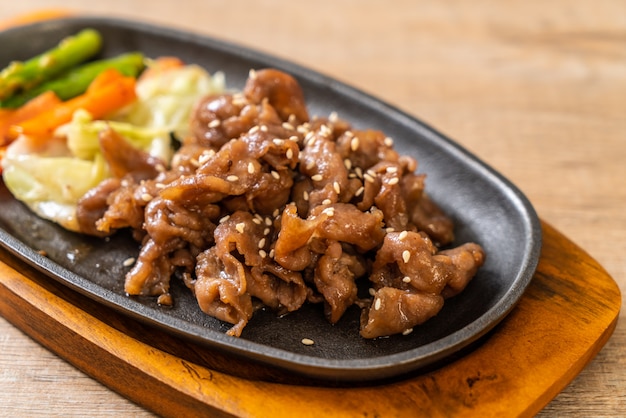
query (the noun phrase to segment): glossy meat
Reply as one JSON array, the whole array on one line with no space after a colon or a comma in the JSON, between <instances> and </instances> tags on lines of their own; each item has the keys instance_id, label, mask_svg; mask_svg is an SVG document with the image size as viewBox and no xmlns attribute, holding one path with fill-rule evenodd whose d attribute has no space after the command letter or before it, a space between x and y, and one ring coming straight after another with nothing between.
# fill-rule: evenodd
<instances>
[{"instance_id":1,"label":"glossy meat","mask_svg":"<svg viewBox=\"0 0 626 418\"><path fill-rule=\"evenodd\" d=\"M268 307L280 315L299 309L305 303L321 303L328 321L335 324L352 305L363 307L361 333L365 339L406 332L437 314L446 299L462 292L484 261L485 254L479 245L470 243L440 251L454 240L453 223L425 193L425 175L415 173L418 162L395 151L392 140L378 130L353 130L348 123L334 116L309 118L301 88L293 78L274 69L252 71L242 93L206 97L198 103L191 121L192 133L174 157L169 170L155 172L150 178L138 178L122 168L130 165L119 161L121 181L104 183L85 198L86 219L93 223L94 214L104 213L95 224L101 234L130 226L143 245L138 259L126 277L126 291L132 295L168 295L171 277L180 276L194 293L202 311L232 325L227 334L240 336L259 305ZM370 288L371 299L358 299L359 288Z\"/></svg>"}]
</instances>

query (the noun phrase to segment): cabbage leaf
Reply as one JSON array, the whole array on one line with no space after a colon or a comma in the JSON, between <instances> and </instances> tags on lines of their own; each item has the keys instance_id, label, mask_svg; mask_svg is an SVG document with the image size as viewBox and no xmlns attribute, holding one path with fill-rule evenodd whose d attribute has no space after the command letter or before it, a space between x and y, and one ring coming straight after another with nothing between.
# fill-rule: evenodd
<instances>
[{"instance_id":1,"label":"cabbage leaf","mask_svg":"<svg viewBox=\"0 0 626 418\"><path fill-rule=\"evenodd\" d=\"M187 65L159 73L148 78L139 80L136 87L138 100L107 120L93 120L88 112L80 110L75 113L71 122L58 128L54 136L42 147L33 145L33 141L26 137L20 137L9 146L2 162L4 182L15 198L23 202L38 215L55 222L70 230L80 231L76 220L76 207L80 198L89 190L111 175L99 147L99 133L109 125L134 146L145 151L167 163L172 159L171 133L183 138L188 132L189 120L195 104L200 98L208 94L216 94L224 91L224 75L218 72L212 76L199 66Z\"/></svg>"}]
</instances>

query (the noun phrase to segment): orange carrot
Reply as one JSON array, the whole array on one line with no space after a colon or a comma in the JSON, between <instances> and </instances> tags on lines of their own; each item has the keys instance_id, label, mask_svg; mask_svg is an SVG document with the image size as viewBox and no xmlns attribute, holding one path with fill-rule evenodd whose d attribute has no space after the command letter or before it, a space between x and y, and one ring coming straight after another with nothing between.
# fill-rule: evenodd
<instances>
[{"instance_id":1,"label":"orange carrot","mask_svg":"<svg viewBox=\"0 0 626 418\"><path fill-rule=\"evenodd\" d=\"M100 84L99 88L90 89L83 94L60 104L45 112L12 127L11 134L24 134L31 137L44 139L51 136L57 127L71 121L74 112L79 109L83 109L87 111L96 119L102 118L130 103L136 99L135 86L136 82L135 78L122 76L108 83L102 83L96 78L94 82ZM110 77L109 74L102 77Z\"/></svg>"},{"instance_id":2,"label":"orange carrot","mask_svg":"<svg viewBox=\"0 0 626 418\"><path fill-rule=\"evenodd\" d=\"M56 106L62 102L53 91L47 91L35 97L19 108L11 111L7 111L6 114L0 114L0 146L7 144L15 138L10 135L10 130L11 126L18 124L34 117Z\"/></svg>"},{"instance_id":3,"label":"orange carrot","mask_svg":"<svg viewBox=\"0 0 626 418\"><path fill-rule=\"evenodd\" d=\"M53 9L49 10L34 12L19 16L0 22L0 30L33 22L67 16L70 13L62 10ZM0 112L0 124L3 124L0 128L0 175L3 169L2 162L7 150L8 144L4 142L5 138L6 132L2 131L3 127L6 126L7 131L11 125L3 125L9 119L14 117L19 110L6 110L2 109ZM22 107L31 106L28 104L38 98L34 98ZM46 95L47 100L52 96Z\"/></svg>"},{"instance_id":4,"label":"orange carrot","mask_svg":"<svg viewBox=\"0 0 626 418\"><path fill-rule=\"evenodd\" d=\"M103 87L107 84L114 82L122 78L123 76L116 68L110 68L103 71L99 74L96 77L89 85L86 90L86 93L90 93Z\"/></svg>"},{"instance_id":5,"label":"orange carrot","mask_svg":"<svg viewBox=\"0 0 626 418\"><path fill-rule=\"evenodd\" d=\"M151 78L165 71L173 69L180 68L184 66L184 62L180 58L176 57L168 56L163 56L155 59L152 64L147 67L142 73L140 77L140 80Z\"/></svg>"},{"instance_id":6,"label":"orange carrot","mask_svg":"<svg viewBox=\"0 0 626 418\"><path fill-rule=\"evenodd\" d=\"M0 123L1 123L11 116L14 112L14 109L0 109Z\"/></svg>"}]
</instances>

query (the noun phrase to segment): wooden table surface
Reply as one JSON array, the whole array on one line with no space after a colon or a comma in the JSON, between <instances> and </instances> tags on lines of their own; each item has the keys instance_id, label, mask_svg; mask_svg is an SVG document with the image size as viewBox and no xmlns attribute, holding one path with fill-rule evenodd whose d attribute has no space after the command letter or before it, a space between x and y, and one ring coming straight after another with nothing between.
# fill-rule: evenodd
<instances>
[{"instance_id":1,"label":"wooden table surface","mask_svg":"<svg viewBox=\"0 0 626 418\"><path fill-rule=\"evenodd\" d=\"M542 218L597 259L626 293L626 188L626 0L484 1L345 1L285 2L266 0L260 2L196 0L183 1L112 0L88 3L77 0L65 0L62 7L75 13L103 14L136 19L192 30L262 50L312 68L363 89L416 116L456 140L514 182L528 197ZM44 349L0 317L0 416L153 416L98 383ZM613 337L582 373L542 411L541 416L626 416L626 314L622 313ZM47 0L4 2L0 9L0 20L51 7Z\"/></svg>"}]
</instances>

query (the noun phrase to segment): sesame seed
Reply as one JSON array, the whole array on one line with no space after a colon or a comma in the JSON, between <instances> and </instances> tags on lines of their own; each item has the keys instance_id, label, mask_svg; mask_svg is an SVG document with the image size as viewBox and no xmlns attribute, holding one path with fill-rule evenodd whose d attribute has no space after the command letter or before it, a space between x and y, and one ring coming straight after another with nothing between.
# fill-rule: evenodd
<instances>
[{"instance_id":1,"label":"sesame seed","mask_svg":"<svg viewBox=\"0 0 626 418\"><path fill-rule=\"evenodd\" d=\"M293 125L292 124L288 122L284 122L283 124L282 122L282 127L288 130L293 130L295 129Z\"/></svg>"},{"instance_id":2,"label":"sesame seed","mask_svg":"<svg viewBox=\"0 0 626 418\"><path fill-rule=\"evenodd\" d=\"M203 154L205 153L201 154L198 160L198 164L200 165L205 163L209 160L210 160L212 156L208 154Z\"/></svg>"},{"instance_id":3,"label":"sesame seed","mask_svg":"<svg viewBox=\"0 0 626 418\"><path fill-rule=\"evenodd\" d=\"M348 130L349 131L347 131L343 134L348 137L349 138L350 138L354 137L354 133L353 132Z\"/></svg>"},{"instance_id":4,"label":"sesame seed","mask_svg":"<svg viewBox=\"0 0 626 418\"><path fill-rule=\"evenodd\" d=\"M162 183L156 183L155 186L157 189L162 189L166 187L166 185Z\"/></svg>"},{"instance_id":5,"label":"sesame seed","mask_svg":"<svg viewBox=\"0 0 626 418\"><path fill-rule=\"evenodd\" d=\"M367 173L363 175L364 178L367 182L374 183L375 181L374 177L373 177L369 174Z\"/></svg>"},{"instance_id":6,"label":"sesame seed","mask_svg":"<svg viewBox=\"0 0 626 418\"><path fill-rule=\"evenodd\" d=\"M257 125L253 126L249 131L249 133L253 134L259 131L260 129L261 128Z\"/></svg>"},{"instance_id":7,"label":"sesame seed","mask_svg":"<svg viewBox=\"0 0 626 418\"><path fill-rule=\"evenodd\" d=\"M362 194L363 194L364 190L364 187L360 187L355 193L355 196L358 197Z\"/></svg>"},{"instance_id":8,"label":"sesame seed","mask_svg":"<svg viewBox=\"0 0 626 418\"><path fill-rule=\"evenodd\" d=\"M272 141L275 145L280 146L282 146L284 144L284 140L279 138L274 138Z\"/></svg>"},{"instance_id":9,"label":"sesame seed","mask_svg":"<svg viewBox=\"0 0 626 418\"><path fill-rule=\"evenodd\" d=\"M386 170L387 173L393 174L398 172L398 168L395 166L389 166L391 167L387 167Z\"/></svg>"},{"instance_id":10,"label":"sesame seed","mask_svg":"<svg viewBox=\"0 0 626 418\"><path fill-rule=\"evenodd\" d=\"M322 201L322 204L325 205L329 205L333 202L329 199L326 199Z\"/></svg>"},{"instance_id":11,"label":"sesame seed","mask_svg":"<svg viewBox=\"0 0 626 418\"><path fill-rule=\"evenodd\" d=\"M344 161L344 165L348 171L349 170L352 168L352 161L349 159L345 159Z\"/></svg>"},{"instance_id":12,"label":"sesame seed","mask_svg":"<svg viewBox=\"0 0 626 418\"><path fill-rule=\"evenodd\" d=\"M296 122L296 118L295 114L290 114L288 118L288 122L292 125Z\"/></svg>"},{"instance_id":13,"label":"sesame seed","mask_svg":"<svg viewBox=\"0 0 626 418\"><path fill-rule=\"evenodd\" d=\"M264 132L268 132L268 127L265 125L261 125L260 128L261 131Z\"/></svg>"},{"instance_id":14,"label":"sesame seed","mask_svg":"<svg viewBox=\"0 0 626 418\"><path fill-rule=\"evenodd\" d=\"M249 72L249 78L253 80L256 79L257 75L256 71L254 69L250 69Z\"/></svg>"},{"instance_id":15,"label":"sesame seed","mask_svg":"<svg viewBox=\"0 0 626 418\"><path fill-rule=\"evenodd\" d=\"M162 164L159 163L158 165L157 163L155 167L158 172L164 172L166 169L166 167Z\"/></svg>"},{"instance_id":16,"label":"sesame seed","mask_svg":"<svg viewBox=\"0 0 626 418\"><path fill-rule=\"evenodd\" d=\"M324 177L320 174L316 174L311 177L311 180L316 181L321 181L323 178Z\"/></svg>"},{"instance_id":17,"label":"sesame seed","mask_svg":"<svg viewBox=\"0 0 626 418\"><path fill-rule=\"evenodd\" d=\"M258 244L258 248L262 248L264 247L266 243L266 239L265 238L261 238L261 239Z\"/></svg>"},{"instance_id":18,"label":"sesame seed","mask_svg":"<svg viewBox=\"0 0 626 418\"><path fill-rule=\"evenodd\" d=\"M121 181L121 186L124 187L128 187L130 184L131 183L127 180L125 179Z\"/></svg>"},{"instance_id":19,"label":"sesame seed","mask_svg":"<svg viewBox=\"0 0 626 418\"><path fill-rule=\"evenodd\" d=\"M280 179L280 177L279 173L273 170L272 169L271 174L274 179Z\"/></svg>"},{"instance_id":20,"label":"sesame seed","mask_svg":"<svg viewBox=\"0 0 626 418\"><path fill-rule=\"evenodd\" d=\"M400 240L404 240L407 237L408 233L406 230L404 231L403 231L399 234L399 238Z\"/></svg>"},{"instance_id":21,"label":"sesame seed","mask_svg":"<svg viewBox=\"0 0 626 418\"><path fill-rule=\"evenodd\" d=\"M389 180L388 184L391 185L395 185L399 183L399 179L397 177L393 177L393 178Z\"/></svg>"},{"instance_id":22,"label":"sesame seed","mask_svg":"<svg viewBox=\"0 0 626 418\"><path fill-rule=\"evenodd\" d=\"M189 160L192 165L196 167L198 167L200 164L198 160L194 158L192 158Z\"/></svg>"},{"instance_id":23,"label":"sesame seed","mask_svg":"<svg viewBox=\"0 0 626 418\"><path fill-rule=\"evenodd\" d=\"M262 223L262 219L257 218L253 218L252 220L255 224L260 225Z\"/></svg>"},{"instance_id":24,"label":"sesame seed","mask_svg":"<svg viewBox=\"0 0 626 418\"><path fill-rule=\"evenodd\" d=\"M223 223L230 219L230 215L227 215L223 217L219 220L219 223Z\"/></svg>"},{"instance_id":25,"label":"sesame seed","mask_svg":"<svg viewBox=\"0 0 626 418\"><path fill-rule=\"evenodd\" d=\"M226 177L226 180L232 182L238 181L239 179L239 177L235 175L230 175Z\"/></svg>"},{"instance_id":26,"label":"sesame seed","mask_svg":"<svg viewBox=\"0 0 626 418\"><path fill-rule=\"evenodd\" d=\"M218 119L213 119L208 125L209 128L216 128L221 125L221 121Z\"/></svg>"},{"instance_id":27,"label":"sesame seed","mask_svg":"<svg viewBox=\"0 0 626 418\"><path fill-rule=\"evenodd\" d=\"M362 178L363 177L363 173L361 168L360 167L356 167L354 171L358 178Z\"/></svg>"},{"instance_id":28,"label":"sesame seed","mask_svg":"<svg viewBox=\"0 0 626 418\"><path fill-rule=\"evenodd\" d=\"M341 193L341 189L339 184L338 182L334 182L333 184L333 188L336 193L339 194Z\"/></svg>"},{"instance_id":29,"label":"sesame seed","mask_svg":"<svg viewBox=\"0 0 626 418\"><path fill-rule=\"evenodd\" d=\"M306 170L310 170L314 168L316 164L314 160L310 160L306 165Z\"/></svg>"},{"instance_id":30,"label":"sesame seed","mask_svg":"<svg viewBox=\"0 0 626 418\"><path fill-rule=\"evenodd\" d=\"M332 130L330 129L328 125L321 125L320 129L320 133L324 136L329 136L332 134Z\"/></svg>"},{"instance_id":31,"label":"sesame seed","mask_svg":"<svg viewBox=\"0 0 626 418\"><path fill-rule=\"evenodd\" d=\"M295 135L293 135L288 138L288 139L294 142L298 142L299 141L299 137Z\"/></svg>"},{"instance_id":32,"label":"sesame seed","mask_svg":"<svg viewBox=\"0 0 626 418\"><path fill-rule=\"evenodd\" d=\"M305 345L309 346L314 345L314 341L311 339L307 338L303 338L301 341L302 344Z\"/></svg>"},{"instance_id":33,"label":"sesame seed","mask_svg":"<svg viewBox=\"0 0 626 418\"><path fill-rule=\"evenodd\" d=\"M135 259L134 257L130 257L126 259L122 263L124 267L128 267L135 263Z\"/></svg>"},{"instance_id":34,"label":"sesame seed","mask_svg":"<svg viewBox=\"0 0 626 418\"><path fill-rule=\"evenodd\" d=\"M325 214L330 217L334 216L334 208L332 207L330 207L323 210L322 213Z\"/></svg>"},{"instance_id":35,"label":"sesame seed","mask_svg":"<svg viewBox=\"0 0 626 418\"><path fill-rule=\"evenodd\" d=\"M274 210L272 214L273 217L275 218L279 216L280 215L280 211L278 208Z\"/></svg>"},{"instance_id":36,"label":"sesame seed","mask_svg":"<svg viewBox=\"0 0 626 418\"><path fill-rule=\"evenodd\" d=\"M148 202L152 200L153 198L153 196L147 193L143 193L145 194L142 194L141 199L146 202Z\"/></svg>"},{"instance_id":37,"label":"sesame seed","mask_svg":"<svg viewBox=\"0 0 626 418\"><path fill-rule=\"evenodd\" d=\"M387 227L389 228L386 228L386 232L388 233L392 233L395 232L395 229L391 227Z\"/></svg>"},{"instance_id":38,"label":"sesame seed","mask_svg":"<svg viewBox=\"0 0 626 418\"><path fill-rule=\"evenodd\" d=\"M393 139L389 137L386 137L384 140L384 144L389 147L392 147L394 142L393 143Z\"/></svg>"},{"instance_id":39,"label":"sesame seed","mask_svg":"<svg viewBox=\"0 0 626 418\"><path fill-rule=\"evenodd\" d=\"M411 278L408 276L406 276L401 280L405 283L409 283L411 282Z\"/></svg>"},{"instance_id":40,"label":"sesame seed","mask_svg":"<svg viewBox=\"0 0 626 418\"><path fill-rule=\"evenodd\" d=\"M263 233L265 236L269 235L271 231L270 228L265 228L263 232Z\"/></svg>"},{"instance_id":41,"label":"sesame seed","mask_svg":"<svg viewBox=\"0 0 626 418\"><path fill-rule=\"evenodd\" d=\"M304 191L303 194L303 199L306 201L310 200L309 199L309 193L306 191Z\"/></svg>"},{"instance_id":42,"label":"sesame seed","mask_svg":"<svg viewBox=\"0 0 626 418\"><path fill-rule=\"evenodd\" d=\"M404 250L402 254L403 261L406 263L408 263L410 259L411 255L411 254L408 250Z\"/></svg>"},{"instance_id":43,"label":"sesame seed","mask_svg":"<svg viewBox=\"0 0 626 418\"><path fill-rule=\"evenodd\" d=\"M275 250L273 249L271 249L269 255L270 258L274 258L275 252Z\"/></svg>"},{"instance_id":44,"label":"sesame seed","mask_svg":"<svg viewBox=\"0 0 626 418\"><path fill-rule=\"evenodd\" d=\"M254 174L255 170L255 167L253 162L249 162L248 165L247 170L249 174Z\"/></svg>"},{"instance_id":45,"label":"sesame seed","mask_svg":"<svg viewBox=\"0 0 626 418\"><path fill-rule=\"evenodd\" d=\"M380 310L381 306L381 299L379 298L378 297L375 301L374 305L374 309L376 310Z\"/></svg>"},{"instance_id":46,"label":"sesame seed","mask_svg":"<svg viewBox=\"0 0 626 418\"><path fill-rule=\"evenodd\" d=\"M374 171L370 169L368 171L367 169L367 174L368 174L373 177L375 178L377 175L378 174Z\"/></svg>"},{"instance_id":47,"label":"sesame seed","mask_svg":"<svg viewBox=\"0 0 626 418\"><path fill-rule=\"evenodd\" d=\"M287 159L292 159L293 157L293 150L291 149L287 149L286 153L285 155Z\"/></svg>"},{"instance_id":48,"label":"sesame seed","mask_svg":"<svg viewBox=\"0 0 626 418\"><path fill-rule=\"evenodd\" d=\"M263 250L259 250L258 254L262 257L260 258L266 258L267 256L267 252Z\"/></svg>"},{"instance_id":49,"label":"sesame seed","mask_svg":"<svg viewBox=\"0 0 626 418\"><path fill-rule=\"evenodd\" d=\"M368 292L371 296L374 296L376 292L374 288L370 288L369 287Z\"/></svg>"},{"instance_id":50,"label":"sesame seed","mask_svg":"<svg viewBox=\"0 0 626 418\"><path fill-rule=\"evenodd\" d=\"M332 122L336 122L338 119L338 115L336 111L332 111L334 112L331 112L328 119Z\"/></svg>"},{"instance_id":51,"label":"sesame seed","mask_svg":"<svg viewBox=\"0 0 626 418\"><path fill-rule=\"evenodd\" d=\"M271 226L272 224L273 223L271 218L267 217L266 216L265 221L266 226Z\"/></svg>"},{"instance_id":52,"label":"sesame seed","mask_svg":"<svg viewBox=\"0 0 626 418\"><path fill-rule=\"evenodd\" d=\"M409 328L405 330L401 334L405 336L411 334L413 332L413 328Z\"/></svg>"},{"instance_id":53,"label":"sesame seed","mask_svg":"<svg viewBox=\"0 0 626 418\"><path fill-rule=\"evenodd\" d=\"M237 223L236 226L236 230L240 233L244 233L245 229L245 223Z\"/></svg>"},{"instance_id":54,"label":"sesame seed","mask_svg":"<svg viewBox=\"0 0 626 418\"><path fill-rule=\"evenodd\" d=\"M351 140L350 145L351 149L353 152L358 150L360 143L359 145L359 141L358 137L353 137Z\"/></svg>"}]
</instances>

